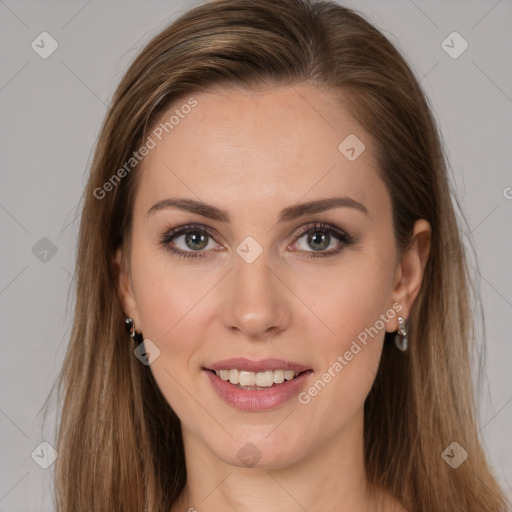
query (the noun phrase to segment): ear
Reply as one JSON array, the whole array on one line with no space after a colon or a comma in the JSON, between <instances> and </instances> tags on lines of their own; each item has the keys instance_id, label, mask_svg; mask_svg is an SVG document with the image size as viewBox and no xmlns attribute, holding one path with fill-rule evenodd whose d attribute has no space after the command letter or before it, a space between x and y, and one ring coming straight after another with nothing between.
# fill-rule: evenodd
<instances>
[{"instance_id":1,"label":"ear","mask_svg":"<svg viewBox=\"0 0 512 512\"><path fill-rule=\"evenodd\" d=\"M413 232L411 245L403 254L400 260L397 264L394 277L393 290L391 297L391 304L397 303L401 304L400 316L407 318L412 308L420 289L431 246L431 226L426 220L421 219L416 221ZM387 332L395 332L398 328L398 323L397 317L387 323L386 328Z\"/></svg>"},{"instance_id":2,"label":"ear","mask_svg":"<svg viewBox=\"0 0 512 512\"><path fill-rule=\"evenodd\" d=\"M113 258L113 266L116 272L117 277L117 292L123 313L128 317L133 318L136 326L139 325L139 320L131 276L123 259L122 249L118 248Z\"/></svg>"}]
</instances>

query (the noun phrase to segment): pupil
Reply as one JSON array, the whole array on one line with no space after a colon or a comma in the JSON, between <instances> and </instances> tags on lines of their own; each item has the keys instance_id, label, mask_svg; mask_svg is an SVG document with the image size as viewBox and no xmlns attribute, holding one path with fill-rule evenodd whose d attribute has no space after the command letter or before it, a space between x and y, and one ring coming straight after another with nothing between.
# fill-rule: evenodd
<instances>
[{"instance_id":1,"label":"pupil","mask_svg":"<svg viewBox=\"0 0 512 512\"><path fill-rule=\"evenodd\" d=\"M197 250L202 249L207 245L206 236L207 235L201 234L194 234L188 233L187 232L185 241L188 246L192 249ZM192 247L189 243L191 240L193 244L196 244L196 247Z\"/></svg>"},{"instance_id":2,"label":"pupil","mask_svg":"<svg viewBox=\"0 0 512 512\"><path fill-rule=\"evenodd\" d=\"M328 234L323 233L318 235L318 233L315 233L315 234L308 236L308 243L309 243L314 240L316 244L319 240L321 246L313 247L316 250L326 249L329 245L330 237Z\"/></svg>"}]
</instances>

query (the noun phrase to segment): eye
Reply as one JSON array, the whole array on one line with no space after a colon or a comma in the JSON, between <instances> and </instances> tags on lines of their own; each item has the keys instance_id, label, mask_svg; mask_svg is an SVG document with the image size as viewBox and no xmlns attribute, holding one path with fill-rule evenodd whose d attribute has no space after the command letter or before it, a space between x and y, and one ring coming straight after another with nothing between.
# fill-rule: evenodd
<instances>
[{"instance_id":1,"label":"eye","mask_svg":"<svg viewBox=\"0 0 512 512\"><path fill-rule=\"evenodd\" d=\"M322 257L333 256L340 253L344 247L353 243L353 238L347 233L331 225L322 223L316 223L301 230L295 243L288 247L293 247L303 240L303 242L299 248L300 252L304 252L304 257L308 258L315 257ZM325 250L334 245L334 248L328 251Z\"/></svg>"},{"instance_id":2,"label":"eye","mask_svg":"<svg viewBox=\"0 0 512 512\"><path fill-rule=\"evenodd\" d=\"M192 258L201 257L205 249L213 249L217 246L213 241L213 234L209 229L201 225L189 225L171 229L165 233L159 242L168 251L181 257Z\"/></svg>"},{"instance_id":3,"label":"eye","mask_svg":"<svg viewBox=\"0 0 512 512\"><path fill-rule=\"evenodd\" d=\"M295 246L304 239L297 252L303 253L305 258L333 256L340 253L344 247L353 243L353 238L347 233L332 225L321 223L315 223L302 229L296 237L295 242L287 247L296 252ZM205 226L194 224L168 229L157 242L170 252L184 258L191 258L204 257L204 253L219 247L215 242L213 231ZM325 251L334 245L333 249Z\"/></svg>"}]
</instances>

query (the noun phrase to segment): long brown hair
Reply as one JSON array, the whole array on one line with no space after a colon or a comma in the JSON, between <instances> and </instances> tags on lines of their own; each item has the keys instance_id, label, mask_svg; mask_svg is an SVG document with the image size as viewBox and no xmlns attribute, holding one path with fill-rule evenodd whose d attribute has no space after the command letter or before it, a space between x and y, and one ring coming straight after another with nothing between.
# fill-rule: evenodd
<instances>
[{"instance_id":1,"label":"long brown hair","mask_svg":"<svg viewBox=\"0 0 512 512\"><path fill-rule=\"evenodd\" d=\"M392 200L394 230L398 248L407 248L416 219L426 219L432 226L431 250L420 291L410 315L410 348L405 354L392 349L388 333L375 383L365 403L365 461L369 480L392 493L410 511L504 512L508 503L488 465L479 440L471 376L475 310L471 282L456 215L440 136L422 88L401 55L384 35L354 11L327 1L287 0L219 0L193 8L151 40L128 69L116 90L100 134L84 194L76 264L76 303L70 342L59 380L60 419L55 472L56 503L58 511L169 511L186 484L185 461L179 420L159 390L149 369L134 358L117 292L118 275L111 261L117 248L129 249L133 200L137 184L138 166L125 167L135 151L147 140L148 128L171 103L220 84L251 88L308 83L340 93L354 118L374 137L378 168ZM456 470L443 460L442 451L455 441L470 455ZM121 180L112 176L125 165Z\"/></svg>"}]
</instances>

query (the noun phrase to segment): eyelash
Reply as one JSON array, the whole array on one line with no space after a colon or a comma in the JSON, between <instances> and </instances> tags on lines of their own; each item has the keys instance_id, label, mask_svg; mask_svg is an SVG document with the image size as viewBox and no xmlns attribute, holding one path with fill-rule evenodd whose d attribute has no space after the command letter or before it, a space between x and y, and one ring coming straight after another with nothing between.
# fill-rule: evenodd
<instances>
[{"instance_id":1,"label":"eyelash","mask_svg":"<svg viewBox=\"0 0 512 512\"><path fill-rule=\"evenodd\" d=\"M303 257L307 258L311 258L335 256L341 252L344 247L354 243L353 237L347 233L332 225L320 222L316 222L311 225L307 226L298 233L295 238L294 243L308 233L319 233L333 235L340 243L339 247L333 250L320 252L310 251L304 251ZM170 242L175 238L181 235L192 233L207 235L213 239L215 238L212 230L205 226L198 224L187 225L169 229L159 238L158 243L171 253L183 258L192 258L205 257L200 254L206 251L184 251L170 247Z\"/></svg>"}]
</instances>

